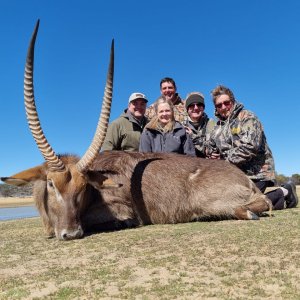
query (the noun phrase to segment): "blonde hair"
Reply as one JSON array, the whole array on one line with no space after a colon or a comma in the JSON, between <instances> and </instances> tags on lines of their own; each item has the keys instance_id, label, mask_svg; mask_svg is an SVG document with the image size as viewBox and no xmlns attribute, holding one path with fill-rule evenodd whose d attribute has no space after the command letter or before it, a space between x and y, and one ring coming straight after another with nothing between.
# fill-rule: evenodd
<instances>
[{"instance_id":1,"label":"blonde hair","mask_svg":"<svg viewBox=\"0 0 300 300\"><path fill-rule=\"evenodd\" d=\"M152 118L146 127L149 128L155 129L160 131L167 132L171 131L174 129L175 123L174 110L174 106L172 102L171 101L161 97L154 103L154 107L156 115ZM165 125L163 128L163 125L162 127L158 118L158 106L161 104L168 104L172 113L170 122Z\"/></svg>"}]
</instances>

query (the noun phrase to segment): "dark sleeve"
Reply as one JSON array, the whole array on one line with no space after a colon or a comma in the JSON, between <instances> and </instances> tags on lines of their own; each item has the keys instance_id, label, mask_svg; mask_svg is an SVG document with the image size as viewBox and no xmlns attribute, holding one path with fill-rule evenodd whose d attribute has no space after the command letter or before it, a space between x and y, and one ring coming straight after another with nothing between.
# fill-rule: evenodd
<instances>
[{"instance_id":1,"label":"dark sleeve","mask_svg":"<svg viewBox=\"0 0 300 300\"><path fill-rule=\"evenodd\" d=\"M193 142L189 134L187 132L186 135L185 133L186 137L183 147L184 151L184 154L194 156L196 156L195 149Z\"/></svg>"},{"instance_id":2,"label":"dark sleeve","mask_svg":"<svg viewBox=\"0 0 300 300\"><path fill-rule=\"evenodd\" d=\"M141 135L139 147L139 152L152 152L151 141L150 134L148 130L146 128Z\"/></svg>"}]
</instances>

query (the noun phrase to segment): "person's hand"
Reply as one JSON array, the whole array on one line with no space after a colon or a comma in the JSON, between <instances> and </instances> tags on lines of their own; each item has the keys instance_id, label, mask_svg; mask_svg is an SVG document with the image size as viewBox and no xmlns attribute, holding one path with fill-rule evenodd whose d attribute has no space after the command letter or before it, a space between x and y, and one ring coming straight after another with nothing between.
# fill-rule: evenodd
<instances>
[{"instance_id":1,"label":"person's hand","mask_svg":"<svg viewBox=\"0 0 300 300\"><path fill-rule=\"evenodd\" d=\"M216 152L214 152L210 154L209 158L212 159L220 159L220 154Z\"/></svg>"},{"instance_id":2,"label":"person's hand","mask_svg":"<svg viewBox=\"0 0 300 300\"><path fill-rule=\"evenodd\" d=\"M192 129L186 126L185 125L185 129L188 134L192 134Z\"/></svg>"}]
</instances>

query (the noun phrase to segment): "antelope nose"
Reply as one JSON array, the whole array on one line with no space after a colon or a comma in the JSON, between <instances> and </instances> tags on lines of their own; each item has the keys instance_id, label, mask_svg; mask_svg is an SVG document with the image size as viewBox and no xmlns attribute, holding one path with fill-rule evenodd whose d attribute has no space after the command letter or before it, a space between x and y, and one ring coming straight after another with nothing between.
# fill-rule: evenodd
<instances>
[{"instance_id":1,"label":"antelope nose","mask_svg":"<svg viewBox=\"0 0 300 300\"><path fill-rule=\"evenodd\" d=\"M78 226L78 228L74 230L62 230L61 234L60 237L61 235L61 240L68 240L77 239L82 237L84 232L83 231L81 227L82 226Z\"/></svg>"},{"instance_id":2,"label":"antelope nose","mask_svg":"<svg viewBox=\"0 0 300 300\"><path fill-rule=\"evenodd\" d=\"M68 234L66 232L61 235L63 241L64 240L68 240Z\"/></svg>"}]
</instances>

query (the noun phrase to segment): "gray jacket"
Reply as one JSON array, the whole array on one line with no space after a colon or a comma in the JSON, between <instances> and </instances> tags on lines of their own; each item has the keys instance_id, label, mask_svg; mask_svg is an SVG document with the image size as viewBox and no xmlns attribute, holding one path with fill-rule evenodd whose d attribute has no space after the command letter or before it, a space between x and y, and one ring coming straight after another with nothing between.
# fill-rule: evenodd
<instances>
[{"instance_id":1,"label":"gray jacket","mask_svg":"<svg viewBox=\"0 0 300 300\"><path fill-rule=\"evenodd\" d=\"M176 121L173 131L169 132L162 132L156 129L146 127L143 132L141 136L139 150L141 152L170 152L195 156L195 149L192 141L190 137L186 132L185 128L178 122Z\"/></svg>"}]
</instances>

